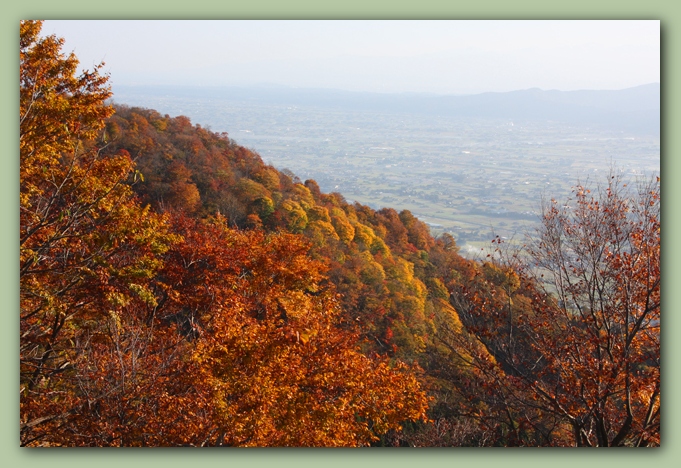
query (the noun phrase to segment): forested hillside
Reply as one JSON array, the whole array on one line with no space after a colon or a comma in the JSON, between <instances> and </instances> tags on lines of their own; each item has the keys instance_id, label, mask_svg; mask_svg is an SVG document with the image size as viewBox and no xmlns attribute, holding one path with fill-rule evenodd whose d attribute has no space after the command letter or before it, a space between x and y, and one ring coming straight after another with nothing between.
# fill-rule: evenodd
<instances>
[{"instance_id":1,"label":"forested hillside","mask_svg":"<svg viewBox=\"0 0 681 468\"><path fill-rule=\"evenodd\" d=\"M573 206L548 202L539 236L520 257L509 254L497 239L499 255L480 263L462 258L452 236L431 237L427 226L408 212L350 204L338 193L323 194L316 183L264 164L258 154L181 116L173 117L148 109L112 105L110 88L98 69L76 77L77 59L62 54L59 38L40 38L40 22L22 22L20 40L21 276L21 444L28 446L171 446L318 446L659 445L660 405L659 336L659 179L631 193L614 175L598 194L577 186Z\"/></svg>"}]
</instances>

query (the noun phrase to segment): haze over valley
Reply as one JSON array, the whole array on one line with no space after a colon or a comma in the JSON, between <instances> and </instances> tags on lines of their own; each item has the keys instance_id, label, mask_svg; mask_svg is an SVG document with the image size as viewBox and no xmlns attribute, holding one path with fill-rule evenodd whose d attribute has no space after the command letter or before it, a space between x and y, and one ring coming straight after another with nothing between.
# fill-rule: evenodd
<instances>
[{"instance_id":1,"label":"haze over valley","mask_svg":"<svg viewBox=\"0 0 681 468\"><path fill-rule=\"evenodd\" d=\"M496 235L519 239L536 224L542 197L564 200L577 181L600 181L613 165L631 179L660 173L659 113L659 83L619 91L577 91L569 92L532 90L462 96L442 96L426 94L386 94L280 87L219 88L118 86L113 90L116 103L152 108L164 114L189 116L193 122L228 135L235 141L258 152L266 163L291 171L302 180L315 178L324 192L339 192L348 199L377 208L407 209L429 224L433 233L450 232L469 253L477 252Z\"/></svg>"}]
</instances>

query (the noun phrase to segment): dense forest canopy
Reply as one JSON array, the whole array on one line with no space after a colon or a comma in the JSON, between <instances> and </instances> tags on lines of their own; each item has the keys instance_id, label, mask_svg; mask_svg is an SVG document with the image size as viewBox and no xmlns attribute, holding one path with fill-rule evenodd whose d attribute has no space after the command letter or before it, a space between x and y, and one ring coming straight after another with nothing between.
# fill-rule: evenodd
<instances>
[{"instance_id":1,"label":"dense forest canopy","mask_svg":"<svg viewBox=\"0 0 681 468\"><path fill-rule=\"evenodd\" d=\"M21 443L25 446L320 446L659 445L660 389L659 178L632 191L614 174L597 193L576 186L573 201L546 203L541 230L520 256L509 253L497 238L499 254L480 262L462 258L452 236L432 237L427 226L408 211L378 210L346 201L340 193L322 193L317 183L265 164L258 154L237 144L227 136L152 110L110 104L111 92L99 68L76 75L78 59L62 54L60 38L40 36L41 22L24 21L20 32L20 282Z\"/></svg>"}]
</instances>

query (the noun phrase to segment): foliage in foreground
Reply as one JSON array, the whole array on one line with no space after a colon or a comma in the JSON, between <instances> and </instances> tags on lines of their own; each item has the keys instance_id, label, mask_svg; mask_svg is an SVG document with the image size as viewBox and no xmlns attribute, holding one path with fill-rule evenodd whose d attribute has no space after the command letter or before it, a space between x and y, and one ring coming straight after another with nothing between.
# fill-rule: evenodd
<instances>
[{"instance_id":1,"label":"foliage in foreground","mask_svg":"<svg viewBox=\"0 0 681 468\"><path fill-rule=\"evenodd\" d=\"M102 152L102 142L93 140L113 110L104 101L110 96L104 80L95 71L74 79L76 59L60 55L61 41L51 37L39 39L40 23L21 22L21 266L21 443L30 445L366 445L388 430L398 430L402 421L424 419L427 400L410 366L360 354L354 333L339 328L334 287L323 284L325 265L306 256L310 245L300 236L289 234L240 233L228 227L222 219L199 221L176 214L158 215L140 204L127 181L138 176L128 151Z\"/></svg>"}]
</instances>

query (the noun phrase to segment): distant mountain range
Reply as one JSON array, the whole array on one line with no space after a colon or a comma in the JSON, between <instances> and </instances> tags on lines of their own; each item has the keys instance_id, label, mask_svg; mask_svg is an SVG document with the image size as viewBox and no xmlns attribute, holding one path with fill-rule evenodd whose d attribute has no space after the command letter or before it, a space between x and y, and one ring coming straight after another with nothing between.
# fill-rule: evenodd
<instances>
[{"instance_id":1,"label":"distant mountain range","mask_svg":"<svg viewBox=\"0 0 681 468\"><path fill-rule=\"evenodd\" d=\"M128 101L135 95L190 99L220 99L259 104L274 104L398 113L413 113L459 117L515 119L520 120L549 120L574 124L600 125L624 131L647 134L660 132L660 83L654 83L621 90L586 90L572 91L542 90L537 88L508 92L492 92L470 95L438 95L413 93L391 94L268 86L237 87L114 86L114 96L121 95Z\"/></svg>"}]
</instances>

